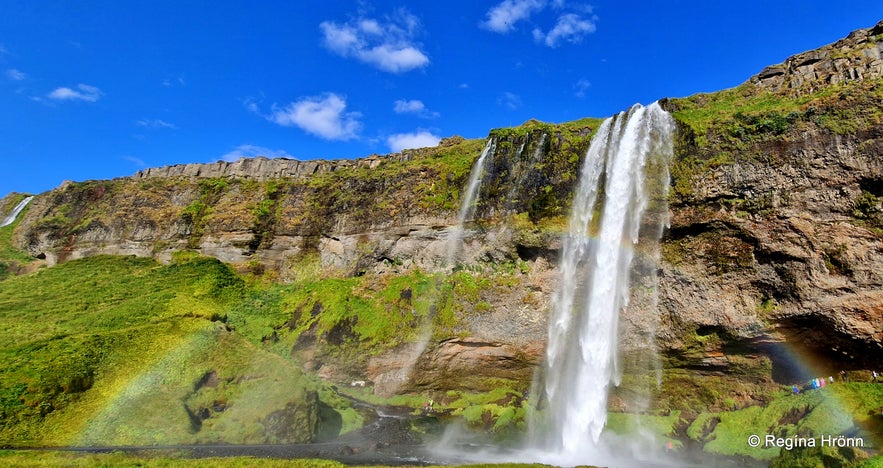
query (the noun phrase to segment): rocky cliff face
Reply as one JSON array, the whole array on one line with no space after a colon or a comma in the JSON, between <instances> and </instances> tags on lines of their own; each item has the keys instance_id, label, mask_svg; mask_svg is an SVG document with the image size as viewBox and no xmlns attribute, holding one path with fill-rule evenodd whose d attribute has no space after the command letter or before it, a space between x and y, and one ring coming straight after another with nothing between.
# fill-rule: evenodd
<instances>
[{"instance_id":1,"label":"rocky cliff face","mask_svg":"<svg viewBox=\"0 0 883 468\"><path fill-rule=\"evenodd\" d=\"M845 38L834 43L815 50L806 52L789 57L784 63L770 66L751 78L749 82L761 88L776 92L789 91L793 93L803 93L815 91L832 84L838 84L858 80L869 80L883 77L883 20L872 28L854 31Z\"/></svg>"},{"instance_id":2,"label":"rocky cliff face","mask_svg":"<svg viewBox=\"0 0 883 468\"><path fill-rule=\"evenodd\" d=\"M671 225L662 242L662 263L656 267L650 254L636 269L636 281L641 285L641 270L659 269L659 285L643 284L624 316L623 339L628 351L657 342L665 352L667 366L708 376L725 374L758 383L797 378L782 345L800 349L822 369L861 368L883 357L883 70L880 59L882 23L821 49L798 55L760 73L743 86L718 93L663 101L680 125L675 160L672 164ZM146 170L126 179L67 184L37 197L15 231L16 244L51 263L101 253L153 256L168 261L177 250L194 250L236 265L244 271L271 274L284 283L317 275L302 267L304 259L317 258L324 277L372 276L380 282L414 271L444 272L461 190L484 141L449 139L439 147L353 161L311 162L260 159ZM479 274L493 275L499 265L514 265L513 280L461 301L484 305L469 308L449 334L389 349L351 365L333 360L334 337L315 334L294 352L320 374L331 379L368 378L382 394L425 389L478 388L495 378L526 383L544 348L546 311L556 281L559 238L582 159L598 120L587 120L557 126L531 121L517 128L494 130L489 136L495 144L479 194L475 221L467 224L459 264Z\"/></svg>"},{"instance_id":3,"label":"rocky cliff face","mask_svg":"<svg viewBox=\"0 0 883 468\"><path fill-rule=\"evenodd\" d=\"M374 155L364 158L352 160L314 160L304 161L282 158L269 159L264 157L244 158L234 162L220 161L214 163L194 164L184 164L144 169L131 176L132 179L167 178L181 177L192 178L216 178L223 177L252 179L262 181L284 178L300 178L316 174L331 172L344 168L357 168L366 167L373 170L384 160L408 161L416 151L407 151L402 153L398 153L382 156ZM457 138L443 141L442 145L451 144Z\"/></svg>"}]
</instances>

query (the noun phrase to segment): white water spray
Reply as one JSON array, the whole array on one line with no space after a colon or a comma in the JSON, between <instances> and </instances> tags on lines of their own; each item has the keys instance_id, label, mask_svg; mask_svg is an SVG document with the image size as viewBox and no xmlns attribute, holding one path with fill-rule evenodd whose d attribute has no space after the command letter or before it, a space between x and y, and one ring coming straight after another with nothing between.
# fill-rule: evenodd
<instances>
[{"instance_id":1,"label":"white water spray","mask_svg":"<svg viewBox=\"0 0 883 468\"><path fill-rule=\"evenodd\" d=\"M667 169L663 176L647 174L647 167L666 168L672 153L673 120L659 105L655 103L645 108L638 105L603 122L592 141L579 177L578 187L574 197L568 232L563 241L560 265L561 283L553 298L546 355L544 397L548 407L530 421L534 446L547 454L577 463L590 462L597 457L599 440L607 418L607 400L610 387L619 384L620 374L617 357L619 313L629 305L629 275L634 249L641 233L643 216L651 196L663 201L667 195L668 184ZM652 242L657 243L660 229L651 230ZM655 223L660 223L662 217L656 217Z\"/></svg>"},{"instance_id":2,"label":"white water spray","mask_svg":"<svg viewBox=\"0 0 883 468\"><path fill-rule=\"evenodd\" d=\"M4 227L12 224L20 213L28 204L34 197L32 196L28 196L20 201L14 208L10 214L0 223L0 227Z\"/></svg>"}]
</instances>

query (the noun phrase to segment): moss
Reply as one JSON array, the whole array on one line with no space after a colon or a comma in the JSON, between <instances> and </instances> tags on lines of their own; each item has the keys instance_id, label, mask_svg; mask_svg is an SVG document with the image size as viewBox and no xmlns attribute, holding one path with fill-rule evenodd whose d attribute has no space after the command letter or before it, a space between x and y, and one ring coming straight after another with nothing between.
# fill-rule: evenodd
<instances>
[{"instance_id":1,"label":"moss","mask_svg":"<svg viewBox=\"0 0 883 468\"><path fill-rule=\"evenodd\" d=\"M681 422L680 411L673 411L666 415L654 415L623 413L608 413L606 429L620 435L638 435L645 436L649 433L660 442L671 443L672 448L679 448L683 445L681 441L677 439L675 432L677 427Z\"/></svg>"},{"instance_id":2,"label":"moss","mask_svg":"<svg viewBox=\"0 0 883 468\"><path fill-rule=\"evenodd\" d=\"M867 220L868 219L873 219L877 214L881 212L881 200L873 194L867 191L863 190L859 196L853 201L853 210L852 214L855 218Z\"/></svg>"},{"instance_id":3,"label":"moss","mask_svg":"<svg viewBox=\"0 0 883 468\"><path fill-rule=\"evenodd\" d=\"M756 309L758 316L762 317L766 317L773 313L777 310L779 306L776 301L776 300L772 298L765 295L762 295L759 299Z\"/></svg>"},{"instance_id":4,"label":"moss","mask_svg":"<svg viewBox=\"0 0 883 468\"><path fill-rule=\"evenodd\" d=\"M435 411L463 419L469 426L486 429L499 435L506 435L526 429L526 402L522 393L512 389L505 384L496 387L489 392L479 393L452 391L438 401Z\"/></svg>"},{"instance_id":5,"label":"moss","mask_svg":"<svg viewBox=\"0 0 883 468\"><path fill-rule=\"evenodd\" d=\"M665 100L664 104L678 122L679 130L675 146L676 157L671 166L673 202L679 203L692 200L694 185L716 167L728 164L778 165L783 162L771 159L777 153L766 146L771 142L792 141L813 128L825 133L846 134L859 134L880 125L883 120L883 113L878 104L883 95L883 79L874 79L827 86L816 91L798 95L770 92L749 84L710 94L699 94L685 98Z\"/></svg>"}]
</instances>

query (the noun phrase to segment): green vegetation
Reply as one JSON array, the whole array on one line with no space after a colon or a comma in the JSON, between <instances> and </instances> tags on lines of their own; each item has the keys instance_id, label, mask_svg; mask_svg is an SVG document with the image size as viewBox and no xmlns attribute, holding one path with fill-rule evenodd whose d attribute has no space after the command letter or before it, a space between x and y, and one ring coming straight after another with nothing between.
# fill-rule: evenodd
<instances>
[{"instance_id":1,"label":"green vegetation","mask_svg":"<svg viewBox=\"0 0 883 468\"><path fill-rule=\"evenodd\" d=\"M780 447L751 448L746 442L751 434L771 434L784 438L795 436L806 437L836 436L850 432L856 424L864 430L860 434L869 446L881 438L883 425L879 420L879 410L883 404L883 385L867 383L837 383L818 390L805 391L796 396L784 391L765 406L753 406L735 411L702 414L694 420L687 430L688 437L705 443L705 451L727 455L744 455L759 458L772 458L779 455ZM708 424L715 419L715 425Z\"/></svg>"},{"instance_id":2,"label":"green vegetation","mask_svg":"<svg viewBox=\"0 0 883 468\"><path fill-rule=\"evenodd\" d=\"M343 468L347 465L335 461L315 459L299 459L295 460L246 457L200 458L189 458L189 453L172 450L161 450L157 449L134 452L92 453L57 451L18 451L12 450L0 451L0 464L11 467L57 467L61 466L74 468L105 467L143 467L148 468L221 466L226 467L261 467L276 468L291 467L295 462L297 466L307 468Z\"/></svg>"},{"instance_id":3,"label":"green vegetation","mask_svg":"<svg viewBox=\"0 0 883 468\"><path fill-rule=\"evenodd\" d=\"M505 436L526 430L527 403L522 393L512 389L505 384L485 393L476 393L456 391L450 391L439 401L440 405L436 406L435 411L463 418L468 425L489 431L499 436Z\"/></svg>"},{"instance_id":4,"label":"green vegetation","mask_svg":"<svg viewBox=\"0 0 883 468\"><path fill-rule=\"evenodd\" d=\"M740 162L775 165L783 162L770 159L776 154L766 149L763 144L772 141L791 141L814 129L842 135L856 134L883 123L883 111L878 104L883 97L883 79L850 82L823 87L816 91L796 94L765 91L749 84L710 94L699 94L685 98L669 99L666 104L682 128L676 143L677 158L670 167L673 181L672 192L676 201L690 199L697 178L720 166Z\"/></svg>"},{"instance_id":5,"label":"green vegetation","mask_svg":"<svg viewBox=\"0 0 883 468\"><path fill-rule=\"evenodd\" d=\"M212 211L212 206L217 203L223 195L229 184L227 179L219 178L201 179L198 184L199 192L199 197L191 203L182 211L181 215L182 219L190 225L190 236L188 242L188 247L193 248L198 248L203 233L205 228L205 219Z\"/></svg>"},{"instance_id":6,"label":"green vegetation","mask_svg":"<svg viewBox=\"0 0 883 468\"><path fill-rule=\"evenodd\" d=\"M12 236L13 232L29 209L29 206L23 210L12 224L0 228L0 280L5 279L16 266L26 264L32 262L33 258L25 252L15 247L12 242ZM10 205L14 206L26 196L24 195L6 197L7 202L4 206ZM8 210L0 211L0 213L5 213L11 211L11 207ZM0 214L0 218L4 217Z\"/></svg>"},{"instance_id":7,"label":"green vegetation","mask_svg":"<svg viewBox=\"0 0 883 468\"><path fill-rule=\"evenodd\" d=\"M245 284L217 259L200 258L163 267L149 259L99 256L67 263L26 276L13 277L0 282L0 357L5 365L0 371L0 439L11 445L102 444L150 444L229 441L276 442L309 440L312 436L309 420L292 419L305 427L279 431L271 425L273 413L289 404L307 407L313 385L302 379L299 371L290 361L268 354L229 331L222 322L228 308L245 297Z\"/></svg>"},{"instance_id":8,"label":"green vegetation","mask_svg":"<svg viewBox=\"0 0 883 468\"><path fill-rule=\"evenodd\" d=\"M343 468L348 466L337 461L318 459L286 459L246 457L203 458L190 458L187 452L172 450L153 449L134 452L90 453L55 451L18 451L12 450L0 451L0 461L4 466L37 468L62 466L76 468L107 467L141 467L148 468L221 466L234 468L243 467L256 467L279 468L295 466L305 468ZM445 465L446 467L455 466L462 468L548 468L548 465L511 463L489 464ZM431 466L428 468L443 468L440 466ZM365 465L369 467L378 465Z\"/></svg>"},{"instance_id":9,"label":"green vegetation","mask_svg":"<svg viewBox=\"0 0 883 468\"><path fill-rule=\"evenodd\" d=\"M672 448L681 448L684 443L675 437L676 428L681 422L680 411L673 411L666 415L655 415L624 413L608 413L606 429L621 435L651 434L656 440L659 445L666 445L670 443Z\"/></svg>"}]
</instances>

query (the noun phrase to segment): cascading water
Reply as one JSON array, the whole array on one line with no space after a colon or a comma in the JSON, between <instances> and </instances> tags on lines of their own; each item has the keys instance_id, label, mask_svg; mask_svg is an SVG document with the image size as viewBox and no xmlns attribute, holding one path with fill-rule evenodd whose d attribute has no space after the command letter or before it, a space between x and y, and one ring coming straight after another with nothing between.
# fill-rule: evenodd
<instances>
[{"instance_id":1,"label":"cascading water","mask_svg":"<svg viewBox=\"0 0 883 468\"><path fill-rule=\"evenodd\" d=\"M460 207L457 224L451 231L447 240L447 255L444 267L450 271L454 266L459 252L464 230L464 225L473 215L476 207L481 180L485 171L485 162L489 153L493 153L495 146L495 139L489 139L479 157L473 165L463 196ZM432 321L430 316L421 323L418 340L401 351L401 358L403 363L402 372L405 381L411 374L418 360L426 349L432 334ZM430 302L435 303L438 299L439 292L436 287L424 292Z\"/></svg>"},{"instance_id":2,"label":"cascading water","mask_svg":"<svg viewBox=\"0 0 883 468\"><path fill-rule=\"evenodd\" d=\"M4 227L12 224L20 213L34 197L32 196L28 196L20 201L14 208L10 214L0 223L0 227Z\"/></svg>"},{"instance_id":3,"label":"cascading water","mask_svg":"<svg viewBox=\"0 0 883 468\"><path fill-rule=\"evenodd\" d=\"M449 235L447 245L448 249L447 262L447 268L453 267L459 252L460 243L463 236L465 222L469 220L475 212L479 190L485 170L485 164L488 154L493 153L495 146L495 141L492 137L487 143L479 157L473 165L461 202L457 224L453 229Z\"/></svg>"},{"instance_id":4,"label":"cascading water","mask_svg":"<svg viewBox=\"0 0 883 468\"><path fill-rule=\"evenodd\" d=\"M608 393L611 385L619 385L620 373L617 359L619 314L629 303L629 277L635 247L639 240L657 243L665 215L645 219L645 210L650 202L665 202L668 186L667 163L672 154L673 120L657 103L645 107L637 106L603 122L592 141L583 165L573 203L568 232L563 241L560 264L561 285L553 297L542 389L546 408L535 413L530 424L534 448L576 463L590 462L597 453L600 436L606 423ZM656 205L652 211L661 212Z\"/></svg>"}]
</instances>

